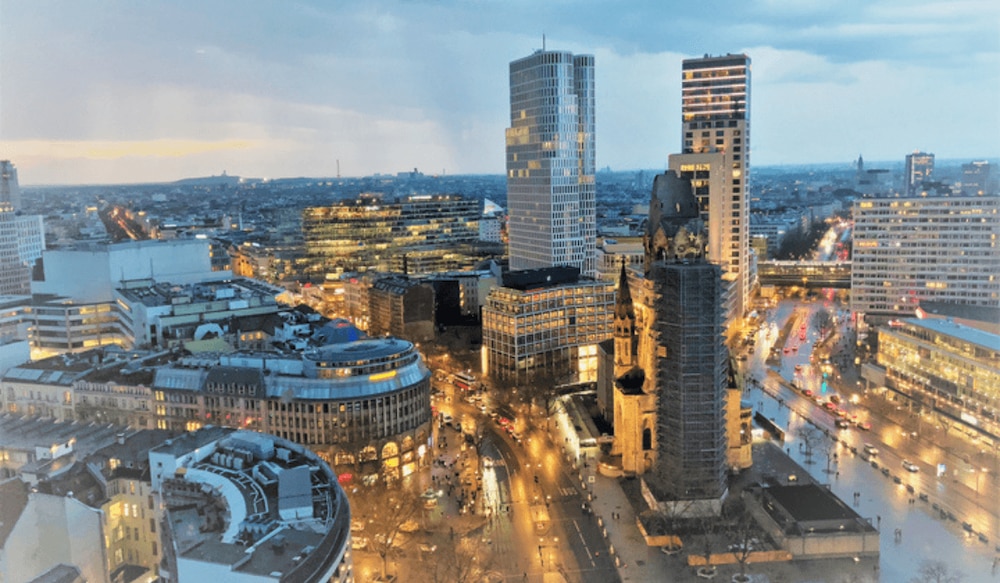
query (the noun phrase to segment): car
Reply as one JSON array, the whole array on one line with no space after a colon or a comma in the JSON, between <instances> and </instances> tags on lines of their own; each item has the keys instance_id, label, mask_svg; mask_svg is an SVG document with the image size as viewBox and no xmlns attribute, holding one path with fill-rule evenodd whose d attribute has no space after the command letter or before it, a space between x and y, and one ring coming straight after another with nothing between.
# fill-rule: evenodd
<instances>
[{"instance_id":1,"label":"car","mask_svg":"<svg viewBox=\"0 0 1000 583\"><path fill-rule=\"evenodd\" d=\"M877 455L879 451L877 447L876 447L870 443L865 443L863 447L865 453L869 454L869 455L873 456Z\"/></svg>"},{"instance_id":2,"label":"car","mask_svg":"<svg viewBox=\"0 0 1000 583\"><path fill-rule=\"evenodd\" d=\"M858 428L864 431L870 431L871 429L871 425L869 422L865 421L860 421L856 424Z\"/></svg>"},{"instance_id":3,"label":"car","mask_svg":"<svg viewBox=\"0 0 1000 583\"><path fill-rule=\"evenodd\" d=\"M813 391L809 389L807 389L803 391L803 394L807 397L812 397L813 395Z\"/></svg>"},{"instance_id":4,"label":"car","mask_svg":"<svg viewBox=\"0 0 1000 583\"><path fill-rule=\"evenodd\" d=\"M884 467L883 467L881 471L881 472L884 476L888 476L890 475L890 471L888 468Z\"/></svg>"},{"instance_id":5,"label":"car","mask_svg":"<svg viewBox=\"0 0 1000 583\"><path fill-rule=\"evenodd\" d=\"M454 420L454 419L451 414L442 413L440 416L441 421L445 424L451 424Z\"/></svg>"},{"instance_id":6,"label":"car","mask_svg":"<svg viewBox=\"0 0 1000 583\"><path fill-rule=\"evenodd\" d=\"M835 423L837 428L843 429L847 429L851 427L851 426L850 422L845 419L841 418L838 418Z\"/></svg>"},{"instance_id":7,"label":"car","mask_svg":"<svg viewBox=\"0 0 1000 583\"><path fill-rule=\"evenodd\" d=\"M913 485L911 484L907 484L906 487L907 491L912 494L913 493L915 493L915 489Z\"/></svg>"},{"instance_id":8,"label":"car","mask_svg":"<svg viewBox=\"0 0 1000 583\"><path fill-rule=\"evenodd\" d=\"M914 464L908 460L903 459L902 463L902 467L911 473L915 473L919 471L919 467Z\"/></svg>"}]
</instances>

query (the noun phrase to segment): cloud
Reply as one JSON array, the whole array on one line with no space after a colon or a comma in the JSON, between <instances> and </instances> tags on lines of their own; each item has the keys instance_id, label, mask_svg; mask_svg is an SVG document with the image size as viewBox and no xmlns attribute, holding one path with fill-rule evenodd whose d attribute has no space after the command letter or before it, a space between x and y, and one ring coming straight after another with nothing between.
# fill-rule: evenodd
<instances>
[{"instance_id":1,"label":"cloud","mask_svg":"<svg viewBox=\"0 0 1000 583\"><path fill-rule=\"evenodd\" d=\"M503 172L505 127L509 124L508 63L540 47L543 32L550 48L596 55L598 165L616 168L659 167L680 147L680 62L684 57L745 51L753 58L753 163L829 161L864 155L895 157L918 147L957 157L996 155L1000 85L1000 4L988 1L924 2L916 0L759 2L667 3L650 0L604 5L598 3L470 0L275 3L250 0L237 11L227 3L153 2L126 5L98 0L64 2L3 3L0 28L0 157L12 157L22 170L21 182L76 181L73 174L103 182L143 180L142 172L163 180L227 170L244 176L333 175L339 158L344 175L391 172L416 166L429 172ZM149 149L106 147L107 157L81 155L67 144L150 144ZM18 147L31 161L18 161Z\"/></svg>"},{"instance_id":2,"label":"cloud","mask_svg":"<svg viewBox=\"0 0 1000 583\"><path fill-rule=\"evenodd\" d=\"M244 150L261 146L261 143L248 140L231 140L212 141L160 139L147 141L51 141L33 140L8 142L6 146L20 158L37 158L42 157L54 159L79 158L95 160L105 160L138 157L176 158L226 150Z\"/></svg>"}]
</instances>

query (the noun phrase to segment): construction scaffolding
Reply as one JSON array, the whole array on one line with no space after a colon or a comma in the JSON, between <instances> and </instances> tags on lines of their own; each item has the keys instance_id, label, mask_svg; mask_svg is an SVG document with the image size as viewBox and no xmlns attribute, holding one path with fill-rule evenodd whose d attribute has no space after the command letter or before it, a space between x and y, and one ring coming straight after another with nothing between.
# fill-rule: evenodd
<instances>
[{"instance_id":1,"label":"construction scaffolding","mask_svg":"<svg viewBox=\"0 0 1000 583\"><path fill-rule=\"evenodd\" d=\"M658 347L656 373L659 390L657 397L657 460L655 471L658 483L665 493L678 500L719 499L726 492L727 444L725 413L725 392L727 360L723 339L722 289L721 268L703 259L664 261L651 271L657 292L655 333Z\"/></svg>"}]
</instances>

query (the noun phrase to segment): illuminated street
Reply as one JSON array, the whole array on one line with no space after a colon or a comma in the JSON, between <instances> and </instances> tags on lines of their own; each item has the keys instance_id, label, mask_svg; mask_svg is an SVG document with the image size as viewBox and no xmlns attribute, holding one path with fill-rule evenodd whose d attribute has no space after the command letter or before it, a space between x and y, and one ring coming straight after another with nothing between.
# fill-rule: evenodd
<instances>
[{"instance_id":1,"label":"illuminated street","mask_svg":"<svg viewBox=\"0 0 1000 583\"><path fill-rule=\"evenodd\" d=\"M750 388L745 399L787 431L786 446L794 459L808 469L817 480L830 484L834 492L847 503L855 502L854 492L861 492L853 507L881 529L881 581L899 581L913 575L913 557L938 558L962 569L970 581L993 580L994 545L1000 542L1000 513L995 497L996 483L991 472L973 472L952 447L942 449L942 434L927 423L916 438L880 413L889 407L882 396L860 394L859 403L845 402L842 407L853 422L850 429L838 429L834 422L838 417L817 404L816 399L827 401L835 391L845 398L852 392L836 381L836 373L824 384L823 374L808 359L815 334L810 327L805 342L791 334L786 346L796 347L787 354L781 348L781 375L766 372L764 361L778 330L792 314L805 323L823 303L803 304L792 300L779 303L771 320L775 325L762 327L755 353L747 362L748 376L763 380L763 389ZM812 463L808 463L797 434L807 419L842 442L831 448L829 438L813 449ZM865 442L878 448L876 456L867 456L863 451ZM962 449L962 442L953 436L944 444ZM904 470L903 460L911 461L918 470L914 472ZM856 424L870 422L872 431L862 431ZM944 475L937 477L937 464L945 464ZM799 383L802 391L792 389L789 380ZM805 390L813 391L813 399L804 395ZM962 523L967 522L972 532L967 532ZM901 538L895 538L896 528L901 530ZM980 541L979 532L989 541Z\"/></svg>"}]
</instances>

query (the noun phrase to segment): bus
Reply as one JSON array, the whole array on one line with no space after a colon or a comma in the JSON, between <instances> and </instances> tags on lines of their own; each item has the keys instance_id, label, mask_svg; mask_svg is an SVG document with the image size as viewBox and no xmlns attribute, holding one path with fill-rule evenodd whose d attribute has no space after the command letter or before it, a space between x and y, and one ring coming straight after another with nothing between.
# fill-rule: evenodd
<instances>
[{"instance_id":1,"label":"bus","mask_svg":"<svg viewBox=\"0 0 1000 583\"><path fill-rule=\"evenodd\" d=\"M474 376L464 372L453 373L453 384L458 388L466 391L470 390L474 390L478 387Z\"/></svg>"}]
</instances>

